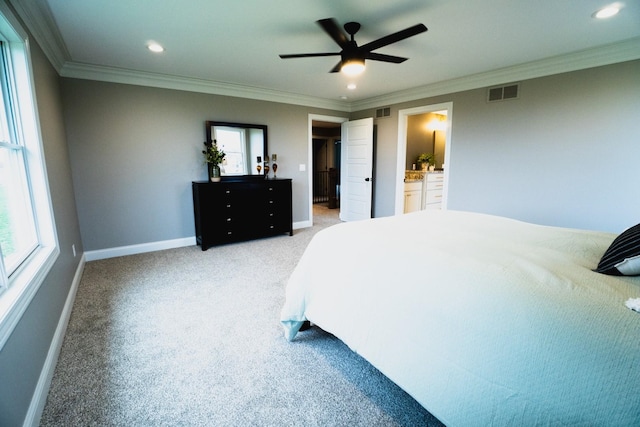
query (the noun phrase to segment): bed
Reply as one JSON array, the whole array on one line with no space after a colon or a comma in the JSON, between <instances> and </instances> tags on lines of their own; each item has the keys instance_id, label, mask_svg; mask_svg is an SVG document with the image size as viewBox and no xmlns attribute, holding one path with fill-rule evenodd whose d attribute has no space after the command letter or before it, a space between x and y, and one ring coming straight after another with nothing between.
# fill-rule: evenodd
<instances>
[{"instance_id":1,"label":"bed","mask_svg":"<svg viewBox=\"0 0 640 427\"><path fill-rule=\"evenodd\" d=\"M629 308L640 295L640 277L605 274L594 271L617 235L611 233L543 226L495 216L456 211L427 210L399 216L339 224L316 233L288 281L281 317L286 339L293 340L305 320L333 334L407 392L447 426L508 425L640 425L640 313ZM331 270L331 277L317 272Z\"/></svg>"}]
</instances>

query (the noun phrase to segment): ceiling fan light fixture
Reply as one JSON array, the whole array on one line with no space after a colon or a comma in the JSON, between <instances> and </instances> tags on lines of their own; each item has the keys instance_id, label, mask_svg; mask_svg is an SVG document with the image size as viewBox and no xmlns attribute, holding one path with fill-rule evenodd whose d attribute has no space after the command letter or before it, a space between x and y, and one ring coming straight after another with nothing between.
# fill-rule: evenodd
<instances>
[{"instance_id":1,"label":"ceiling fan light fixture","mask_svg":"<svg viewBox=\"0 0 640 427\"><path fill-rule=\"evenodd\" d=\"M343 73L349 76L356 76L360 74L365 70L365 66L364 59L360 58L353 58L345 61L343 63L340 70Z\"/></svg>"}]
</instances>

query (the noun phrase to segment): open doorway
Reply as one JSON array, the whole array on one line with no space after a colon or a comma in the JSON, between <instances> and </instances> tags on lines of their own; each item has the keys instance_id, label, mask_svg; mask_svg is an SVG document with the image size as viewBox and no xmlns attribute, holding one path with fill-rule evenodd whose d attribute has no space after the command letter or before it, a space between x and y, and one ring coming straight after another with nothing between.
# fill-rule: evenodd
<instances>
[{"instance_id":1,"label":"open doorway","mask_svg":"<svg viewBox=\"0 0 640 427\"><path fill-rule=\"evenodd\" d=\"M438 117L438 128L431 124L425 130L429 136L425 138L430 141L438 168L443 170L444 185L442 195L441 208L446 210L447 204L448 185L451 162L450 156L451 132L453 102L444 103L399 110L398 129L396 190L395 215L403 214L405 210L405 181L406 171L414 168L416 154L410 147L408 150L408 140L410 133L410 123L419 116L427 118L431 122L434 117Z\"/></svg>"},{"instance_id":2,"label":"open doorway","mask_svg":"<svg viewBox=\"0 0 640 427\"><path fill-rule=\"evenodd\" d=\"M349 119L340 117L309 115L309 202L310 222L312 226L317 222L335 221L339 220L340 208L340 179L341 145L341 124Z\"/></svg>"}]
</instances>

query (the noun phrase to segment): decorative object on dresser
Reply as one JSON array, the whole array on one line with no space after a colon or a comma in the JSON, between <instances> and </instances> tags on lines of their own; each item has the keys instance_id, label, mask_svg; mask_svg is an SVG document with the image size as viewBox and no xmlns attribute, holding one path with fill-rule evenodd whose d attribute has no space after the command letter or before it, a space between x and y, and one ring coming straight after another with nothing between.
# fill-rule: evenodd
<instances>
[{"instance_id":1,"label":"decorative object on dresser","mask_svg":"<svg viewBox=\"0 0 640 427\"><path fill-rule=\"evenodd\" d=\"M218 148L217 144L215 139L212 141L204 141L205 148L202 152L205 158L205 162L208 168L208 177L211 182L219 182L221 178L220 164L224 161L225 157L225 152Z\"/></svg>"},{"instance_id":2,"label":"decorative object on dresser","mask_svg":"<svg viewBox=\"0 0 640 427\"><path fill-rule=\"evenodd\" d=\"M276 179L276 175L278 166L276 162L277 162L277 154L272 154L271 159L272 162L273 178Z\"/></svg>"},{"instance_id":3,"label":"decorative object on dresser","mask_svg":"<svg viewBox=\"0 0 640 427\"><path fill-rule=\"evenodd\" d=\"M270 169L269 161L269 156L265 154L264 169L264 173L265 179L268 179L268 177Z\"/></svg>"},{"instance_id":4,"label":"decorative object on dresser","mask_svg":"<svg viewBox=\"0 0 640 427\"><path fill-rule=\"evenodd\" d=\"M234 177L225 176L220 182L192 182L196 241L203 251L212 246L228 243L265 237L286 233L293 236L292 217L292 192L291 179L266 179L256 174Z\"/></svg>"}]
</instances>

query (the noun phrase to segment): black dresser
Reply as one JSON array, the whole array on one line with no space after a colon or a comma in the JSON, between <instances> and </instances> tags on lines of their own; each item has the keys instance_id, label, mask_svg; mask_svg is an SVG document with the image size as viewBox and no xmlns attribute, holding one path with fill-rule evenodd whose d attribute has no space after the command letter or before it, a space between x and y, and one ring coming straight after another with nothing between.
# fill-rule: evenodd
<instances>
[{"instance_id":1,"label":"black dresser","mask_svg":"<svg viewBox=\"0 0 640 427\"><path fill-rule=\"evenodd\" d=\"M215 245L276 235L286 233L293 236L292 219L292 194L291 179L270 179L247 177L223 177L222 182L192 182L196 239L203 251Z\"/></svg>"}]
</instances>

